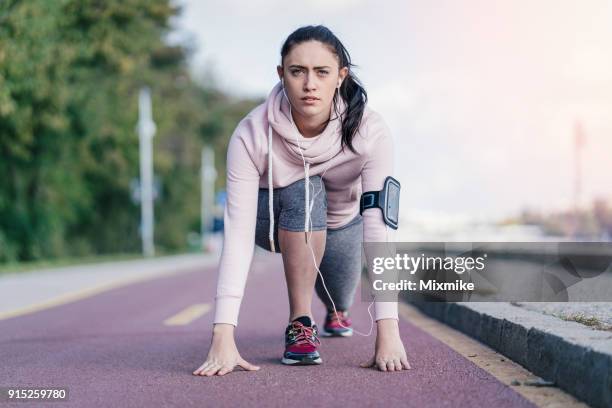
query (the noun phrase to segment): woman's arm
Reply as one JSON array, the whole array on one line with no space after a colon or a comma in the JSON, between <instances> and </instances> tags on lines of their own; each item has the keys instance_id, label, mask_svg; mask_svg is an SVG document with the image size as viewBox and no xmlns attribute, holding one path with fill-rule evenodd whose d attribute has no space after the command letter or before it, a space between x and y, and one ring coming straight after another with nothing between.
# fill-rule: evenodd
<instances>
[{"instance_id":1,"label":"woman's arm","mask_svg":"<svg viewBox=\"0 0 612 408\"><path fill-rule=\"evenodd\" d=\"M386 302L375 301L375 317L377 324L377 336L374 356L367 362L360 366L365 367L376 366L383 371L392 371L410 368L400 336L398 322L398 306L397 301ZM361 174L362 180L362 192L373 191L380 191L383 187L386 176L394 176L394 153L392 136L389 128L378 113L372 113L368 127L367 137L372 139L369 144L368 155ZM380 209L370 209L362 213L364 223L363 236L363 242L395 242L395 231L384 223Z\"/></svg>"},{"instance_id":2,"label":"woman's arm","mask_svg":"<svg viewBox=\"0 0 612 408\"><path fill-rule=\"evenodd\" d=\"M260 175L248 151L254 149L253 145L247 148L246 141L236 133L230 139L227 152L226 205L224 211L224 231L223 248L218 269L217 290L215 300L215 312L214 323L226 323L237 326L238 315L254 250L256 217L257 213L259 181Z\"/></svg>"},{"instance_id":3,"label":"woman's arm","mask_svg":"<svg viewBox=\"0 0 612 408\"><path fill-rule=\"evenodd\" d=\"M193 374L202 376L223 375L231 371L238 365L248 371L255 371L261 368L245 361L240 355L235 344L234 329L237 324L239 311L254 250L254 236L256 220L258 187L260 175L249 153L249 149L254 152L254 146L247 146L236 130L230 140L227 153L227 177L226 184L227 198L224 213L224 231L223 248L218 269L213 335L206 360Z\"/></svg>"},{"instance_id":4,"label":"woman's arm","mask_svg":"<svg viewBox=\"0 0 612 408\"><path fill-rule=\"evenodd\" d=\"M373 191L379 191L383 188L386 177L394 175L393 141L390 130L379 115L375 112L368 125L368 156L361 171L362 187L362 192ZM395 242L395 231L384 223L380 208L365 210L362 215L364 224L363 233L363 242ZM399 319L397 302L387 302L375 301L375 312L376 320L385 319ZM370 257L371 253L366 251L366 256ZM394 244L390 244L389 248L394 248Z\"/></svg>"}]
</instances>

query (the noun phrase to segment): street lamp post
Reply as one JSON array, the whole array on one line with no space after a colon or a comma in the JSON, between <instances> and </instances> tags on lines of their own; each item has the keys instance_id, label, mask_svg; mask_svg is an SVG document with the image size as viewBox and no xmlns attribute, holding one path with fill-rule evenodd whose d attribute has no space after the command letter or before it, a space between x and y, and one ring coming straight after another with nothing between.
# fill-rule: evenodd
<instances>
[{"instance_id":1,"label":"street lamp post","mask_svg":"<svg viewBox=\"0 0 612 408\"><path fill-rule=\"evenodd\" d=\"M153 239L154 229L153 196L153 169L152 142L156 129L155 123L153 122L152 113L150 89L147 87L142 87L139 93L139 116L137 128L139 136L140 178L141 220L141 227L142 249L145 256L154 256L154 243Z\"/></svg>"},{"instance_id":2,"label":"street lamp post","mask_svg":"<svg viewBox=\"0 0 612 408\"><path fill-rule=\"evenodd\" d=\"M209 147L205 147L202 149L201 160L201 240L203 248L206 246L206 238L209 231L212 231L214 198L214 187L217 174L215 169L214 160L214 151Z\"/></svg>"}]
</instances>

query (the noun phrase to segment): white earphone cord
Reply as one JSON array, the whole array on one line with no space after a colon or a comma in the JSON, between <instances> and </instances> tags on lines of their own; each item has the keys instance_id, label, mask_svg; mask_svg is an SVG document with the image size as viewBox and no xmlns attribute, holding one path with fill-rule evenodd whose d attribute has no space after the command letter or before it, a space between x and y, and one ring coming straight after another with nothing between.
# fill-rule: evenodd
<instances>
[{"instance_id":1,"label":"white earphone cord","mask_svg":"<svg viewBox=\"0 0 612 408\"><path fill-rule=\"evenodd\" d=\"M311 201L309 198L310 186L314 187L309 177L309 173L310 163L306 163L299 140L296 132L295 137L304 164L305 176L305 180L308 184L305 194L306 196L306 206L308 210L306 214L306 224L305 226L306 242L312 254L314 265L321 279L324 288L332 304L335 314L339 315L334 302L325 284L322 274L317 265L316 258L312 247L310 238L312 234L312 227L311 212L314 204L314 200L322 190L323 184L317 193L313 197ZM353 332L366 337L371 335L374 323L374 319L370 310L375 301L372 301L367 310L371 321L370 328L367 335L352 328ZM291 111L291 103L285 91L283 79L281 81L283 84L283 92L289 104L290 114L290 119L293 125L293 121ZM323 176L329 167L327 167L321 175L321 183L323 183ZM340 320L339 323L342 328L352 329L351 328L344 326ZM388 240L388 226L385 225Z\"/></svg>"}]
</instances>

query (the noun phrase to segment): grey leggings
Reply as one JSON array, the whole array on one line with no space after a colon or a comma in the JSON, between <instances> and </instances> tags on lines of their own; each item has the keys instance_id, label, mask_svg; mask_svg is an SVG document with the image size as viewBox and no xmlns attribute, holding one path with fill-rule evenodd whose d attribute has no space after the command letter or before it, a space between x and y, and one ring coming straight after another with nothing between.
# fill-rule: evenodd
<instances>
[{"instance_id":1,"label":"grey leggings","mask_svg":"<svg viewBox=\"0 0 612 408\"><path fill-rule=\"evenodd\" d=\"M327 288L338 310L347 310L352 304L361 273L361 247L363 232L363 223L361 215L357 214L348 224L337 229L327 228L327 197L324 184L320 176L311 176L310 198L314 201L311 213L312 231L327 230L327 234L325 251L319 268L324 279ZM293 231L304 231L304 215L305 203L304 178L285 187L274 189L273 203L275 223L274 238L276 252L281 253L278 238L278 228ZM268 189L259 188L255 241L256 245L271 252L269 241L269 226ZM317 295L324 303L328 311L332 311L333 307L319 277L318 273L315 287Z\"/></svg>"}]
</instances>

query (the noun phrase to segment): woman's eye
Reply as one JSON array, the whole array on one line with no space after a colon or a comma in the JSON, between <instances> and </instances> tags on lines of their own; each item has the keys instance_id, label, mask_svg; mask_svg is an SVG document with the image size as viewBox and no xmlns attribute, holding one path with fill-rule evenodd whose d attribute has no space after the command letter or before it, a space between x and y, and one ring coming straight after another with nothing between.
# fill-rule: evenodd
<instances>
[{"instance_id":1,"label":"woman's eye","mask_svg":"<svg viewBox=\"0 0 612 408\"><path fill-rule=\"evenodd\" d=\"M298 74L302 72L302 70L294 70L290 72L294 75ZM326 75L330 73L327 71L318 71L319 75L320 74Z\"/></svg>"}]
</instances>

